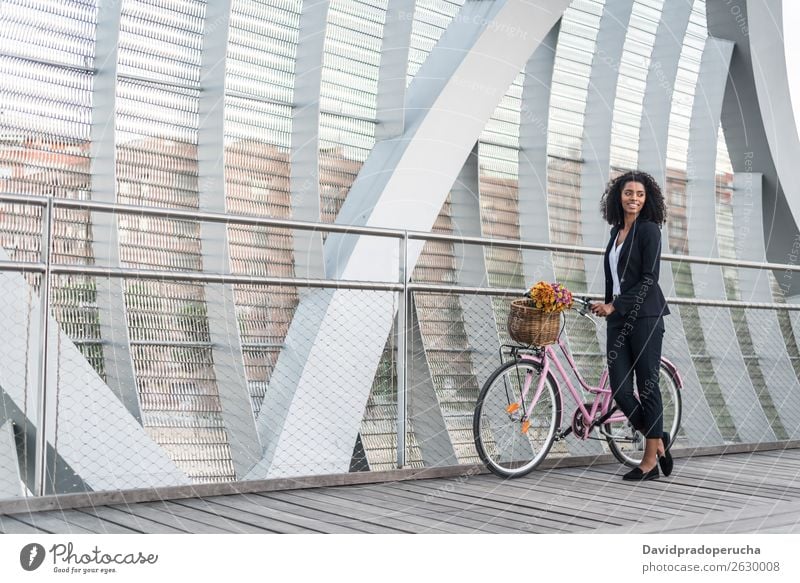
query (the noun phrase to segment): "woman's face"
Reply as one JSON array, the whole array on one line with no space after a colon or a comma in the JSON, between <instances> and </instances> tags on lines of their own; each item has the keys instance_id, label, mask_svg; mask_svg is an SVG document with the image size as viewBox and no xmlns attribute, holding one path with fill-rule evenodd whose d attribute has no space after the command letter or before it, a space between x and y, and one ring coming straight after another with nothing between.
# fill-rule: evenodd
<instances>
[{"instance_id":1,"label":"woman's face","mask_svg":"<svg viewBox=\"0 0 800 583\"><path fill-rule=\"evenodd\" d=\"M644 184L634 181L629 181L623 185L621 193L621 202L623 210L626 215L638 215L644 206L646 198L646 190Z\"/></svg>"}]
</instances>

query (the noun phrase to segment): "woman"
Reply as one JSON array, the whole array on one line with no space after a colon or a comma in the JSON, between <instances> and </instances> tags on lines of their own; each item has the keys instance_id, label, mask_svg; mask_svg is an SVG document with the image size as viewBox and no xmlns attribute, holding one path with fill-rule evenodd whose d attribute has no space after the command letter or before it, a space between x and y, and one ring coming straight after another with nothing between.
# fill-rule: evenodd
<instances>
[{"instance_id":1,"label":"woman","mask_svg":"<svg viewBox=\"0 0 800 583\"><path fill-rule=\"evenodd\" d=\"M659 465L665 476L671 474L673 462L667 448L671 436L663 431L663 413L661 395L658 383L664 325L663 317L670 312L658 283L661 252L661 227L666 217L664 198L660 188L651 175L633 170L611 181L601 200L601 211L605 220L613 226L605 255L605 303L592 304L592 313L607 318L607 357L610 383L615 401L634 427L646 437L645 453L639 466L623 476L624 480L639 481L659 478ZM639 399L634 396L634 371Z\"/></svg>"}]
</instances>

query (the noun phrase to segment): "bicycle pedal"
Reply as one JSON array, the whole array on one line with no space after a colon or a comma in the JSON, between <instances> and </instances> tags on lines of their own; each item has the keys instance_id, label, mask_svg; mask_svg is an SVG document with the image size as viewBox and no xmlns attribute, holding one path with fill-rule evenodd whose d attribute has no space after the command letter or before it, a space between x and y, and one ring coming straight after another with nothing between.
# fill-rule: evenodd
<instances>
[{"instance_id":1,"label":"bicycle pedal","mask_svg":"<svg viewBox=\"0 0 800 583\"><path fill-rule=\"evenodd\" d=\"M530 428L531 423L530 420L526 420L522 425L521 432L523 434L527 434Z\"/></svg>"},{"instance_id":2,"label":"bicycle pedal","mask_svg":"<svg viewBox=\"0 0 800 583\"><path fill-rule=\"evenodd\" d=\"M506 409L507 413L512 414L518 410L520 406L519 403L514 403L510 404Z\"/></svg>"}]
</instances>

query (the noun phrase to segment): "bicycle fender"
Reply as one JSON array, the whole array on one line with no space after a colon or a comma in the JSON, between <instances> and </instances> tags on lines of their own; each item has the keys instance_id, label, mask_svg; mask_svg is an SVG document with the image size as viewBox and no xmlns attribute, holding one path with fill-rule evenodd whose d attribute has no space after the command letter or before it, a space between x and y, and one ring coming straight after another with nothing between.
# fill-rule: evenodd
<instances>
[{"instance_id":1,"label":"bicycle fender","mask_svg":"<svg viewBox=\"0 0 800 583\"><path fill-rule=\"evenodd\" d=\"M540 369L544 368L543 367L543 362L540 356L526 354L523 356L519 356L517 360L520 361L526 361L531 362Z\"/></svg>"},{"instance_id":2,"label":"bicycle fender","mask_svg":"<svg viewBox=\"0 0 800 583\"><path fill-rule=\"evenodd\" d=\"M667 358L662 356L661 359L661 363L669 370L676 382L677 386L679 390L683 389L683 385L682 378L676 366Z\"/></svg>"}]
</instances>

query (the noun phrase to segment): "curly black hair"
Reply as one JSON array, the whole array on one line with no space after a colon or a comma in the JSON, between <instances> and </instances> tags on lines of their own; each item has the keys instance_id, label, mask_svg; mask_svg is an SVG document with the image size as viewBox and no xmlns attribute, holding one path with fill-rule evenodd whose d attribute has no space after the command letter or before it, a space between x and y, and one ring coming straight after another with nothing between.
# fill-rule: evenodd
<instances>
[{"instance_id":1,"label":"curly black hair","mask_svg":"<svg viewBox=\"0 0 800 583\"><path fill-rule=\"evenodd\" d=\"M611 180L601 198L600 207L603 218L612 226L622 226L624 222L624 214L621 201L621 193L625 184L632 181L638 182L644 185L646 194L645 203L640 212L641 219L653 221L660 226L666 221L667 212L664 197L660 187L656 181L650 174L637 170L624 173Z\"/></svg>"}]
</instances>

